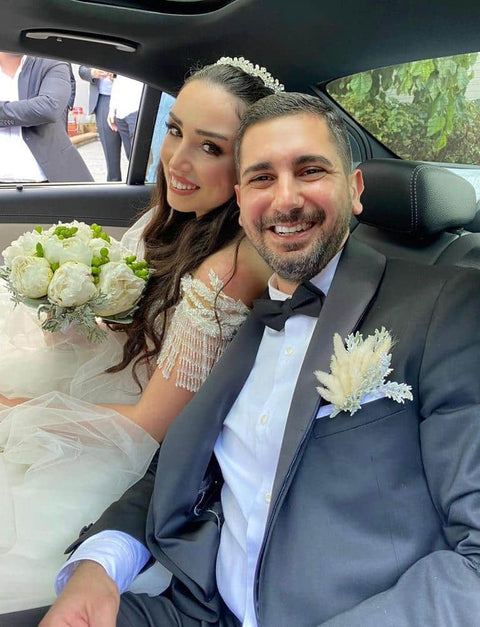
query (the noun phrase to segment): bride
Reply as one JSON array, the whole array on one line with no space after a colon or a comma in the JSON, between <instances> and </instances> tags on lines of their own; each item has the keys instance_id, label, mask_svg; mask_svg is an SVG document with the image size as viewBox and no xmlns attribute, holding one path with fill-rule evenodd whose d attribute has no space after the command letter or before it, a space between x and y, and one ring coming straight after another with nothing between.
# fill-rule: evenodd
<instances>
[{"instance_id":1,"label":"bride","mask_svg":"<svg viewBox=\"0 0 480 627\"><path fill-rule=\"evenodd\" d=\"M0 294L0 346L0 507L3 515L0 530L0 614L48 604L54 599L53 578L64 560L63 548L76 538L84 521L93 520L143 474L170 424L198 389L244 319L253 300L263 293L270 271L245 238L238 224L238 211L233 194L235 182L234 142L241 115L247 105L279 88L269 74L240 59L222 58L215 64L198 69L187 80L170 112L152 205L123 241L129 248L141 232L139 246L154 271L133 322L123 332L109 331L108 340L98 347L67 335L42 333L32 313L22 306L12 310L6 292Z\"/></svg>"}]
</instances>

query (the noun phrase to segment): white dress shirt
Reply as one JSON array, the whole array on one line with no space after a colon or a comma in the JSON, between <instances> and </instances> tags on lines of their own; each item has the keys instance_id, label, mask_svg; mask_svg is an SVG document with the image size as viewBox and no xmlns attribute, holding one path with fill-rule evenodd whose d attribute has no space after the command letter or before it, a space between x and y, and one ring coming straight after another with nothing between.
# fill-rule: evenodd
<instances>
[{"instance_id":1,"label":"white dress shirt","mask_svg":"<svg viewBox=\"0 0 480 627\"><path fill-rule=\"evenodd\" d=\"M35 182L46 181L46 176L34 157L27 144L23 139L21 126L12 126L0 127L0 182ZM15 102L19 100L18 85L18 79L25 60L24 55L14 76L11 77L0 70L0 101Z\"/></svg>"},{"instance_id":2,"label":"white dress shirt","mask_svg":"<svg viewBox=\"0 0 480 627\"><path fill-rule=\"evenodd\" d=\"M283 330L279 332L269 328L265 329L251 373L225 420L214 449L224 480L221 497L225 520L222 529L216 569L217 585L224 601L245 627L257 627L253 595L257 562L264 535L272 491L284 430L296 383L317 319L297 314L288 319ZM90 559L103 565L122 592L129 587L134 578L150 557L149 552L137 541L122 533L109 531L94 536L81 545L57 576L57 592L59 592L75 567L72 562L83 559ZM311 282L327 295L340 258L339 252ZM118 534L122 548L112 561L112 550L102 551L102 538L103 534ZM271 299L284 300L290 296L279 291L270 279L269 291ZM123 542L130 543L135 548L125 549Z\"/></svg>"},{"instance_id":3,"label":"white dress shirt","mask_svg":"<svg viewBox=\"0 0 480 627\"><path fill-rule=\"evenodd\" d=\"M113 83L111 79L107 77L101 77L103 78L95 79L99 82L97 83L98 87L98 93L101 95L110 96L111 94Z\"/></svg>"},{"instance_id":4,"label":"white dress shirt","mask_svg":"<svg viewBox=\"0 0 480 627\"><path fill-rule=\"evenodd\" d=\"M114 80L111 92L111 96L109 108L109 116L116 117L122 119L126 118L128 114L138 111L139 108L144 85L143 83L121 75L117 75Z\"/></svg>"},{"instance_id":5,"label":"white dress shirt","mask_svg":"<svg viewBox=\"0 0 480 627\"><path fill-rule=\"evenodd\" d=\"M221 495L224 518L216 568L217 586L224 601L245 627L257 627L253 598L257 562L264 535L275 475L288 414L298 377L317 319L304 315L294 315L287 320L283 331L276 331L267 327L264 332L253 368L243 388L225 420L214 450L222 471L224 482ZM322 272L310 281L327 294L338 263L338 254ZM284 301L288 296L269 283L270 298Z\"/></svg>"}]
</instances>

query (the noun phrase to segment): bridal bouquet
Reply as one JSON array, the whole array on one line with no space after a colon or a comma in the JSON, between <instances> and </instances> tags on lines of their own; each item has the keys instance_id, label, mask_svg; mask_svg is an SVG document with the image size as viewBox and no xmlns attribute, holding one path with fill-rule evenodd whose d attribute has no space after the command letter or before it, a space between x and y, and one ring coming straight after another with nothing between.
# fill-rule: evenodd
<instances>
[{"instance_id":1,"label":"bridal bouquet","mask_svg":"<svg viewBox=\"0 0 480 627\"><path fill-rule=\"evenodd\" d=\"M59 223L45 230L39 227L22 235L3 251L4 265L0 270L0 276L6 280L14 301L37 307L39 316L45 314L42 326L44 330L53 332L64 331L73 324L86 334L90 341L101 341L107 333L97 324L98 317L111 322L124 323L129 322L151 273L146 261L140 261L116 240L108 235L100 225L74 221L66 224Z\"/></svg>"}]
</instances>

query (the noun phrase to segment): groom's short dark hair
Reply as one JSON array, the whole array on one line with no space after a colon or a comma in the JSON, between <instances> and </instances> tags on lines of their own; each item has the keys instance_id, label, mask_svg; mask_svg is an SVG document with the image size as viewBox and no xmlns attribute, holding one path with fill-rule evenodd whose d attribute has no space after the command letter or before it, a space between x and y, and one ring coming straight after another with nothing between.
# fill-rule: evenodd
<instances>
[{"instance_id":1,"label":"groom's short dark hair","mask_svg":"<svg viewBox=\"0 0 480 627\"><path fill-rule=\"evenodd\" d=\"M304 113L316 115L326 122L333 140L337 148L346 172L350 172L352 168L352 157L350 144L345 124L339 113L327 103L319 98L307 94L292 92L280 92L262 98L248 107L242 118L235 145L235 159L238 170L240 163L240 151L244 135L249 128L257 124L282 117Z\"/></svg>"}]
</instances>

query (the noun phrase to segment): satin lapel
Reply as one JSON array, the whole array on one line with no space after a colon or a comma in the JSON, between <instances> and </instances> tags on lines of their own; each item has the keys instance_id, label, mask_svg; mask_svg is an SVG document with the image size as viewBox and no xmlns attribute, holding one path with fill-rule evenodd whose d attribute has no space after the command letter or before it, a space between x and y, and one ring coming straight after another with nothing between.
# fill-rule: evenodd
<instances>
[{"instance_id":1,"label":"satin lapel","mask_svg":"<svg viewBox=\"0 0 480 627\"><path fill-rule=\"evenodd\" d=\"M230 346L205 383L193 399L171 426L161 448L158 465L153 503L153 512L155 520L155 534L161 537L175 532L175 528L182 524L191 511L196 501L200 484L204 476L211 457L214 445L225 417L238 395L253 366L264 327L254 316L249 316Z\"/></svg>"},{"instance_id":2,"label":"satin lapel","mask_svg":"<svg viewBox=\"0 0 480 627\"><path fill-rule=\"evenodd\" d=\"M320 369L329 373L331 356L333 351L333 337L336 332L343 338L356 329L376 292L383 276L386 260L384 256L350 237L343 253L309 345L294 393L288 417L280 454L271 501L275 501L290 469L296 453L321 401L316 389L318 383L313 372Z\"/></svg>"}]
</instances>

